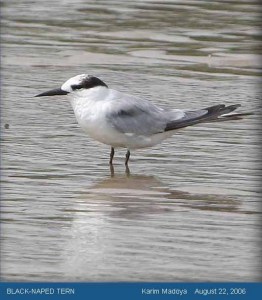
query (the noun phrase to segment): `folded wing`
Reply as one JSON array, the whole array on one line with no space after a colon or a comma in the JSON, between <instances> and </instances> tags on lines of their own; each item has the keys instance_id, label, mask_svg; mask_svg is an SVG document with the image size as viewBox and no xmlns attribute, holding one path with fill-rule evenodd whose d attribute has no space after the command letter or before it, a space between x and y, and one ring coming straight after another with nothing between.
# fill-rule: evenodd
<instances>
[{"instance_id":1,"label":"folded wing","mask_svg":"<svg viewBox=\"0 0 262 300\"><path fill-rule=\"evenodd\" d=\"M160 133L167 131L174 130L204 122L219 121L223 119L227 120L227 114L229 114L240 106L240 104L226 106L222 104L213 106L198 110L193 111L175 110L164 110L147 101L131 96L114 91L114 105L112 105L112 109L108 111L107 116L110 125L114 127L118 131L126 134L130 134L150 136L150 135Z\"/></svg>"}]
</instances>

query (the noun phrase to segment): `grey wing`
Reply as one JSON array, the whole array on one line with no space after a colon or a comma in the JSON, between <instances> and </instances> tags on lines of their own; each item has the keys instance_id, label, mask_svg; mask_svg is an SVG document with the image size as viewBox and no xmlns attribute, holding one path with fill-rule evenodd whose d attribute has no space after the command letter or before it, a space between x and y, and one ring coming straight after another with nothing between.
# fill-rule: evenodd
<instances>
[{"instance_id":1,"label":"grey wing","mask_svg":"<svg viewBox=\"0 0 262 300\"><path fill-rule=\"evenodd\" d=\"M117 111L118 112L113 112L108 115L108 119L111 125L120 132L125 133L131 133L139 135L149 135L157 133L163 132L166 126L167 122L163 116L163 112L149 111L142 108L134 106L130 108L123 108Z\"/></svg>"},{"instance_id":2,"label":"grey wing","mask_svg":"<svg viewBox=\"0 0 262 300\"><path fill-rule=\"evenodd\" d=\"M170 113L164 110L147 101L131 96L118 93L119 98L114 100L114 105L112 105L113 109L110 110L107 115L108 123L118 131L126 134L130 133L138 135L143 135L147 136L159 133L164 132L167 124L170 120L179 118L181 115L184 116L184 114L181 110L173 111L171 118Z\"/></svg>"},{"instance_id":3,"label":"grey wing","mask_svg":"<svg viewBox=\"0 0 262 300\"><path fill-rule=\"evenodd\" d=\"M226 106L222 104L209 107L193 111L177 110L172 110L168 111L160 108L147 101L117 92L113 90L114 99L113 104L107 115L108 123L118 131L124 133L130 133L138 135L144 135L146 136L159 133L166 131L179 129L185 127L195 125L199 123L206 122L213 120L220 120L219 117L230 113L239 107L241 105L238 104Z\"/></svg>"}]
</instances>

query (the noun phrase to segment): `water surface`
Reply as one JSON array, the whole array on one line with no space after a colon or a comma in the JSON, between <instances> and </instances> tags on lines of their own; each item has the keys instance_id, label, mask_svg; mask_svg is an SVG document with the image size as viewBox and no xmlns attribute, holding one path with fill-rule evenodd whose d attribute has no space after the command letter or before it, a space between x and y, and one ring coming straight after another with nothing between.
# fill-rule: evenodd
<instances>
[{"instance_id":1,"label":"water surface","mask_svg":"<svg viewBox=\"0 0 262 300\"><path fill-rule=\"evenodd\" d=\"M261 207L260 202L258 122L260 115L250 116L242 121L204 124L180 131L162 144L150 149L134 151L131 155L129 175L123 166L125 150L117 150L113 175L108 165L109 147L96 143L84 134L76 123L70 104L66 98L32 98L35 94L59 86L67 79L77 74L86 73L100 77L111 87L149 100L164 107L195 109L221 103L242 103L241 111L259 111L261 107L258 86L261 82L259 63L261 47L258 16L259 8L256 1L117 1L55 1L34 2L27 0L4 0L2 4L2 124L1 272L2 280L14 281L260 281L259 246Z\"/></svg>"}]
</instances>

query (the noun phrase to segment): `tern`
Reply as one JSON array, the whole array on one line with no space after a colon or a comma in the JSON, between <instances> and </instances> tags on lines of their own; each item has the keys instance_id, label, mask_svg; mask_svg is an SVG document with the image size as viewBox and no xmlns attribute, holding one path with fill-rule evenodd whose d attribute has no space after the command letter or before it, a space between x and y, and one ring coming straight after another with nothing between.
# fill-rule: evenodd
<instances>
[{"instance_id":1,"label":"tern","mask_svg":"<svg viewBox=\"0 0 262 300\"><path fill-rule=\"evenodd\" d=\"M130 150L142 148L151 147L159 143L175 134L176 130L201 123L205 122L222 121L235 119L251 113L232 114L230 113L242 105L239 104L227 105L220 104L196 110L166 109L155 105L149 101L111 89L108 85L98 78L94 76L86 74L82 74L73 77L68 80L59 88L53 89L39 94L34 97L65 95L70 96L70 101L78 123L83 130L91 137L95 140L105 144L111 146L111 150L109 164L112 166L115 149L123 147L127 149L125 161L125 165L128 165L130 154Z\"/></svg>"}]
</instances>

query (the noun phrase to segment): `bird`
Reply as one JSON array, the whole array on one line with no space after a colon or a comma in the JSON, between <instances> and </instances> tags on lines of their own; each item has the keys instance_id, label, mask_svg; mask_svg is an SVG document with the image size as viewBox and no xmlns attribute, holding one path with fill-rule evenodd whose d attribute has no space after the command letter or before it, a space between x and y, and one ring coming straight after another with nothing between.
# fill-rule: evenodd
<instances>
[{"instance_id":1,"label":"bird","mask_svg":"<svg viewBox=\"0 0 262 300\"><path fill-rule=\"evenodd\" d=\"M238 104L227 105L223 104L218 104L204 108L194 110L180 109L169 109L160 107L145 99L131 95L109 88L107 84L96 76L85 74L80 74L69 79L59 87L36 95L35 97L54 96L69 96L70 101L77 121L81 128L93 139L111 147L109 164L112 165L115 152L115 148L126 148L125 166L128 166L130 155L130 150L151 147L174 135L177 130L183 128L201 123L222 121L238 119L252 113L239 113L230 114L242 105Z\"/></svg>"}]
</instances>

